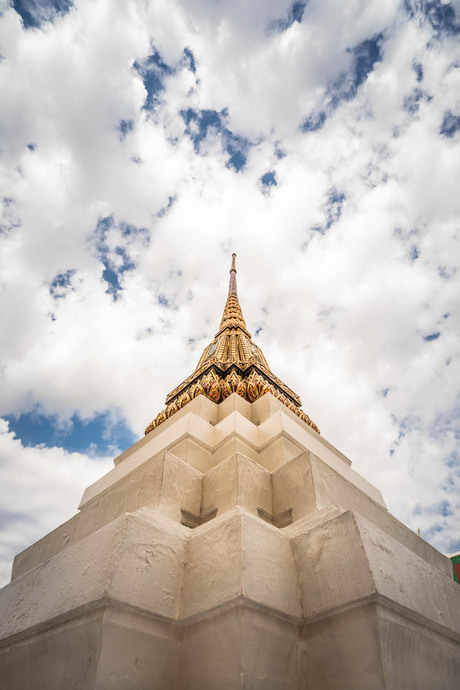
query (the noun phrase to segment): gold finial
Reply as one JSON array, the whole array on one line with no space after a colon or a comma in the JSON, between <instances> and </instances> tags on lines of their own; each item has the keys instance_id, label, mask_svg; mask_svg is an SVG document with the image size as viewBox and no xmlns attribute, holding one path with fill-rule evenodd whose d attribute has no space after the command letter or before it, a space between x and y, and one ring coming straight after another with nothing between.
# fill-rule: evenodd
<instances>
[{"instance_id":1,"label":"gold finial","mask_svg":"<svg viewBox=\"0 0 460 690\"><path fill-rule=\"evenodd\" d=\"M227 300L219 329L219 333L224 329L230 327L239 327L246 331L246 326L238 300L236 274L236 253L233 253L230 271L229 287Z\"/></svg>"},{"instance_id":2,"label":"gold finial","mask_svg":"<svg viewBox=\"0 0 460 690\"><path fill-rule=\"evenodd\" d=\"M236 253L232 253L232 262L230 272L229 290L228 294L237 294L236 272Z\"/></svg>"},{"instance_id":3,"label":"gold finial","mask_svg":"<svg viewBox=\"0 0 460 690\"><path fill-rule=\"evenodd\" d=\"M421 537L421 535L420 526L418 529L418 536Z\"/></svg>"}]
</instances>

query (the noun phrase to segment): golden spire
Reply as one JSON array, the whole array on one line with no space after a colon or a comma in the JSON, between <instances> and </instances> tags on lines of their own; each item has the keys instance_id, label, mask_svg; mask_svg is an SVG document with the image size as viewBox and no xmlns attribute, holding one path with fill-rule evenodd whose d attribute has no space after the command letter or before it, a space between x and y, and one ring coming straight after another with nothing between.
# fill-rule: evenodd
<instances>
[{"instance_id":1,"label":"golden spire","mask_svg":"<svg viewBox=\"0 0 460 690\"><path fill-rule=\"evenodd\" d=\"M246 332L246 326L237 295L236 268L236 254L232 253L232 262L230 271L229 288L227 300L224 310L218 334L226 328L232 327L243 328Z\"/></svg>"},{"instance_id":2,"label":"golden spire","mask_svg":"<svg viewBox=\"0 0 460 690\"><path fill-rule=\"evenodd\" d=\"M230 272L229 289L228 294L237 294L237 290L236 275L237 272L236 267L236 253L232 253L232 262Z\"/></svg>"},{"instance_id":3,"label":"golden spire","mask_svg":"<svg viewBox=\"0 0 460 690\"><path fill-rule=\"evenodd\" d=\"M145 433L149 432L196 396L202 394L218 403L233 393L237 393L250 402L253 402L268 391L280 400L319 434L319 429L300 408L301 402L299 397L272 373L261 350L252 340L252 336L247 330L237 294L236 269L236 254L232 254L228 295L219 329L213 340L205 349L194 372L166 397L166 408L148 426Z\"/></svg>"}]
</instances>

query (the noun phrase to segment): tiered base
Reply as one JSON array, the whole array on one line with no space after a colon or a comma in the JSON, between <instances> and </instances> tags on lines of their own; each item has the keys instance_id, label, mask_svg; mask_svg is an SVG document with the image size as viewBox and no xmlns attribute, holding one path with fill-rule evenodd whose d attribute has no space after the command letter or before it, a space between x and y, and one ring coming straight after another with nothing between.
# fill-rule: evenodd
<instances>
[{"instance_id":1,"label":"tiered base","mask_svg":"<svg viewBox=\"0 0 460 690\"><path fill-rule=\"evenodd\" d=\"M349 468L349 461L287 411L273 398L250 405L242 400L215 405L193 401L187 416L182 411L120 458L115 469L86 491L79 514L16 558L12 582L0 591L0 690L249 690L457 690L460 676L460 587L452 578L450 561L388 514L378 492Z\"/></svg>"}]
</instances>

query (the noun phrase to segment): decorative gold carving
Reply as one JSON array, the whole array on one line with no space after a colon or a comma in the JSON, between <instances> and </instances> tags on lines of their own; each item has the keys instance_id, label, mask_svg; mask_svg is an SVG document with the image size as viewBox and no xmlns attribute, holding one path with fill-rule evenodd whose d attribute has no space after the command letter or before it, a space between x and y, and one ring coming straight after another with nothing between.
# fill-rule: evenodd
<instances>
[{"instance_id":1,"label":"decorative gold carving","mask_svg":"<svg viewBox=\"0 0 460 690\"><path fill-rule=\"evenodd\" d=\"M190 394L182 395L163 410L159 414L149 425L145 432L147 434L194 398L201 394L206 396L214 402L219 403L234 392L249 402L254 402L268 392L278 399L308 425L318 433L320 433L319 429L305 412L295 405L284 395L254 370L246 380L233 370L225 379L218 379L214 372L209 373L197 382L190 390Z\"/></svg>"},{"instance_id":2,"label":"decorative gold carving","mask_svg":"<svg viewBox=\"0 0 460 690\"><path fill-rule=\"evenodd\" d=\"M145 430L146 434L154 429L198 395L204 395L217 404L235 392L244 399L252 403L268 392L272 394L316 432L320 433L318 428L300 407L301 402L299 397L272 373L260 348L252 342L251 335L247 330L237 296L235 255L232 255L232 263L230 274L229 292L219 330L214 339L205 349L194 372L181 384L174 389L166 398L166 408L160 412Z\"/></svg>"},{"instance_id":3,"label":"decorative gold carving","mask_svg":"<svg viewBox=\"0 0 460 690\"><path fill-rule=\"evenodd\" d=\"M247 398L247 385L244 381L240 381L237 386L235 392L239 395L245 399Z\"/></svg>"}]
</instances>

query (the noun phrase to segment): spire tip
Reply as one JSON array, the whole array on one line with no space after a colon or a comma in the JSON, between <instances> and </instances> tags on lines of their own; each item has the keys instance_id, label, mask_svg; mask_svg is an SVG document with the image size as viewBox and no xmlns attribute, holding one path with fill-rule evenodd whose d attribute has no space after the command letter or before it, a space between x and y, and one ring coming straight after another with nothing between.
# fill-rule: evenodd
<instances>
[{"instance_id":1,"label":"spire tip","mask_svg":"<svg viewBox=\"0 0 460 690\"><path fill-rule=\"evenodd\" d=\"M228 294L237 294L236 275L237 271L236 270L236 253L232 253L232 262L230 271L230 275L229 290Z\"/></svg>"}]
</instances>

